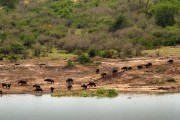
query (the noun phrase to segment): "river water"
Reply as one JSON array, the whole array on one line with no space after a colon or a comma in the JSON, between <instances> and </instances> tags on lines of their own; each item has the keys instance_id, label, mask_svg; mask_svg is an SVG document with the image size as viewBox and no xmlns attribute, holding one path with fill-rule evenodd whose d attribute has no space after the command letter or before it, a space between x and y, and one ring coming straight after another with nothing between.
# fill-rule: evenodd
<instances>
[{"instance_id":1,"label":"river water","mask_svg":"<svg viewBox=\"0 0 180 120\"><path fill-rule=\"evenodd\" d=\"M38 96L30 95L7 95L0 97L0 120L180 120L180 94L173 94L157 95L135 94L121 94L115 98L100 98L92 97L94 98L66 97L52 97L49 95Z\"/></svg>"}]
</instances>

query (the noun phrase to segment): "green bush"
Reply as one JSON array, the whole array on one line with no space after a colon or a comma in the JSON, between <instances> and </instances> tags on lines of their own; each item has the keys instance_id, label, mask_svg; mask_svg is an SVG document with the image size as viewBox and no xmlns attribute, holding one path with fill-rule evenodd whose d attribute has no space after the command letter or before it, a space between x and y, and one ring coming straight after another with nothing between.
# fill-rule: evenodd
<instances>
[{"instance_id":1,"label":"green bush","mask_svg":"<svg viewBox=\"0 0 180 120\"><path fill-rule=\"evenodd\" d=\"M85 53L80 49L76 49L76 51L75 49L73 53L76 55L80 56L81 55Z\"/></svg>"},{"instance_id":2,"label":"green bush","mask_svg":"<svg viewBox=\"0 0 180 120\"><path fill-rule=\"evenodd\" d=\"M17 62L18 58L18 56L14 54L10 54L7 56L8 60L10 60L12 62Z\"/></svg>"},{"instance_id":3,"label":"green bush","mask_svg":"<svg viewBox=\"0 0 180 120\"><path fill-rule=\"evenodd\" d=\"M166 81L169 82L176 82L176 79L172 78L167 78Z\"/></svg>"},{"instance_id":4,"label":"green bush","mask_svg":"<svg viewBox=\"0 0 180 120\"><path fill-rule=\"evenodd\" d=\"M114 89L108 89L100 88L96 90L96 92L97 96L101 97L106 96L110 97L114 97L118 95L118 92Z\"/></svg>"},{"instance_id":5,"label":"green bush","mask_svg":"<svg viewBox=\"0 0 180 120\"><path fill-rule=\"evenodd\" d=\"M16 4L18 1L19 0L0 0L0 5L6 6L7 7L11 9L14 9Z\"/></svg>"},{"instance_id":6,"label":"green bush","mask_svg":"<svg viewBox=\"0 0 180 120\"><path fill-rule=\"evenodd\" d=\"M72 15L73 7L73 2L69 0L65 0L61 1L56 1L51 3L50 6L50 10L49 8L50 11L48 12L56 17L64 18L68 18Z\"/></svg>"},{"instance_id":7,"label":"green bush","mask_svg":"<svg viewBox=\"0 0 180 120\"><path fill-rule=\"evenodd\" d=\"M4 57L4 55L2 54L0 54L0 61L2 61Z\"/></svg>"},{"instance_id":8,"label":"green bush","mask_svg":"<svg viewBox=\"0 0 180 120\"><path fill-rule=\"evenodd\" d=\"M165 84L166 82L166 81L162 79L157 79L159 80L154 80L148 83L153 84Z\"/></svg>"},{"instance_id":9,"label":"green bush","mask_svg":"<svg viewBox=\"0 0 180 120\"><path fill-rule=\"evenodd\" d=\"M90 48L88 52L88 54L90 57L94 57L99 55L100 51L98 48Z\"/></svg>"},{"instance_id":10,"label":"green bush","mask_svg":"<svg viewBox=\"0 0 180 120\"><path fill-rule=\"evenodd\" d=\"M79 63L82 64L87 64L92 62L89 56L85 54L83 54L79 56L78 59Z\"/></svg>"},{"instance_id":11,"label":"green bush","mask_svg":"<svg viewBox=\"0 0 180 120\"><path fill-rule=\"evenodd\" d=\"M109 58L116 58L118 55L118 51L111 49L109 50L104 50L102 53L102 57Z\"/></svg>"},{"instance_id":12,"label":"green bush","mask_svg":"<svg viewBox=\"0 0 180 120\"><path fill-rule=\"evenodd\" d=\"M37 43L36 42L35 38L29 35L22 34L19 36L22 41L23 41L23 45L29 48L31 48L33 44Z\"/></svg>"},{"instance_id":13,"label":"green bush","mask_svg":"<svg viewBox=\"0 0 180 120\"><path fill-rule=\"evenodd\" d=\"M112 31L116 31L116 30L125 28L129 26L130 24L128 20L125 16L126 15L120 14L116 19L114 23L112 25L109 30Z\"/></svg>"},{"instance_id":14,"label":"green bush","mask_svg":"<svg viewBox=\"0 0 180 120\"><path fill-rule=\"evenodd\" d=\"M66 64L67 67L73 67L74 65L74 64L72 60L68 60Z\"/></svg>"},{"instance_id":15,"label":"green bush","mask_svg":"<svg viewBox=\"0 0 180 120\"><path fill-rule=\"evenodd\" d=\"M174 25L175 23L175 15L179 13L179 6L177 6L177 4L170 2L161 2L153 6L150 10L151 13L155 16L156 24L163 27L170 26Z\"/></svg>"},{"instance_id":16,"label":"green bush","mask_svg":"<svg viewBox=\"0 0 180 120\"><path fill-rule=\"evenodd\" d=\"M17 43L13 43L13 45L12 43L10 48L12 53L15 54L21 54L24 49L24 46L21 44Z\"/></svg>"},{"instance_id":17,"label":"green bush","mask_svg":"<svg viewBox=\"0 0 180 120\"><path fill-rule=\"evenodd\" d=\"M40 55L42 51L42 47L38 44L34 45L33 48L34 52L33 50L34 54L35 57L40 57Z\"/></svg>"}]
</instances>

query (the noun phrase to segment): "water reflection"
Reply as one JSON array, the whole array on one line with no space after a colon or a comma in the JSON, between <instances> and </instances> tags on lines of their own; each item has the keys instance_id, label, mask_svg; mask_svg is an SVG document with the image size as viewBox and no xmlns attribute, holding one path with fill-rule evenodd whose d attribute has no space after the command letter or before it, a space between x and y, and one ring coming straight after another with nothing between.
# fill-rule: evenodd
<instances>
[{"instance_id":1,"label":"water reflection","mask_svg":"<svg viewBox=\"0 0 180 120\"><path fill-rule=\"evenodd\" d=\"M179 120L180 104L179 100L180 98L180 94L153 95L123 94L118 97L114 98L92 98L64 97L60 98L52 97L48 95L39 96L27 95L7 95L0 98L0 120Z\"/></svg>"}]
</instances>

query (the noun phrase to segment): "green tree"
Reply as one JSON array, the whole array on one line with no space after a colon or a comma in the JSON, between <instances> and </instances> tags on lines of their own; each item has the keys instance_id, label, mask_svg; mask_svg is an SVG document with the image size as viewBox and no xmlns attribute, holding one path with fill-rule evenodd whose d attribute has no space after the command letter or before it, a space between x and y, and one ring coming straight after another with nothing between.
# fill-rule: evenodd
<instances>
[{"instance_id":1,"label":"green tree","mask_svg":"<svg viewBox=\"0 0 180 120\"><path fill-rule=\"evenodd\" d=\"M8 8L13 9L14 9L16 4L18 1L19 0L0 0L0 5L5 6Z\"/></svg>"},{"instance_id":2,"label":"green tree","mask_svg":"<svg viewBox=\"0 0 180 120\"><path fill-rule=\"evenodd\" d=\"M156 24L163 27L170 26L174 25L175 23L175 14L176 16L179 12L179 8L178 6L180 5L176 4L176 2L161 2L157 4L152 7L151 6L150 13L154 15L155 17Z\"/></svg>"},{"instance_id":3,"label":"green tree","mask_svg":"<svg viewBox=\"0 0 180 120\"><path fill-rule=\"evenodd\" d=\"M21 54L24 49L24 46L18 43L14 43L10 45L12 46L10 48L12 53L17 54Z\"/></svg>"},{"instance_id":4,"label":"green tree","mask_svg":"<svg viewBox=\"0 0 180 120\"><path fill-rule=\"evenodd\" d=\"M126 15L121 14L119 15L118 16L115 21L112 25L109 30L112 31L116 31L116 30L125 28L129 26L130 24L128 20L125 16Z\"/></svg>"},{"instance_id":5,"label":"green tree","mask_svg":"<svg viewBox=\"0 0 180 120\"><path fill-rule=\"evenodd\" d=\"M82 64L87 64L92 62L88 55L84 54L83 54L79 56L78 59L79 63Z\"/></svg>"}]
</instances>

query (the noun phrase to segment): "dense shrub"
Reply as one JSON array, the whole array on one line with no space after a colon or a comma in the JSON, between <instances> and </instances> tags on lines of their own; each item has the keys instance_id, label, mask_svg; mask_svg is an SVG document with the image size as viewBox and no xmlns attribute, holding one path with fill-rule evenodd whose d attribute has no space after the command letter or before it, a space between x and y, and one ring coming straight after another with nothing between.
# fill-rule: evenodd
<instances>
[{"instance_id":1,"label":"dense shrub","mask_svg":"<svg viewBox=\"0 0 180 120\"><path fill-rule=\"evenodd\" d=\"M67 67L71 67L75 65L74 64L72 60L68 60L66 64Z\"/></svg>"},{"instance_id":2,"label":"dense shrub","mask_svg":"<svg viewBox=\"0 0 180 120\"><path fill-rule=\"evenodd\" d=\"M9 54L7 57L7 59L11 61L12 62L17 62L18 58L18 56L14 54Z\"/></svg>"},{"instance_id":3,"label":"dense shrub","mask_svg":"<svg viewBox=\"0 0 180 120\"><path fill-rule=\"evenodd\" d=\"M17 54L21 54L24 49L24 46L21 44L17 43L13 43L13 45L12 43L10 48L12 53Z\"/></svg>"},{"instance_id":4,"label":"dense shrub","mask_svg":"<svg viewBox=\"0 0 180 120\"><path fill-rule=\"evenodd\" d=\"M167 78L166 81L169 82L176 82L176 79L172 78Z\"/></svg>"},{"instance_id":5,"label":"dense shrub","mask_svg":"<svg viewBox=\"0 0 180 120\"><path fill-rule=\"evenodd\" d=\"M4 55L2 54L0 54L0 61L2 61L4 57Z\"/></svg>"},{"instance_id":6,"label":"dense shrub","mask_svg":"<svg viewBox=\"0 0 180 120\"><path fill-rule=\"evenodd\" d=\"M99 55L100 51L98 48L90 48L88 52L88 54L90 57L94 57Z\"/></svg>"},{"instance_id":7,"label":"dense shrub","mask_svg":"<svg viewBox=\"0 0 180 120\"><path fill-rule=\"evenodd\" d=\"M114 89L108 89L100 88L96 90L96 92L97 96L102 97L100 96L104 97L102 96L114 97L118 95L118 92Z\"/></svg>"},{"instance_id":8,"label":"dense shrub","mask_svg":"<svg viewBox=\"0 0 180 120\"><path fill-rule=\"evenodd\" d=\"M53 2L50 4L50 11L51 9L50 14L51 14L57 17L66 18L71 16L73 9L72 10L73 2L69 0L64 0L60 2L59 1Z\"/></svg>"},{"instance_id":9,"label":"dense shrub","mask_svg":"<svg viewBox=\"0 0 180 120\"><path fill-rule=\"evenodd\" d=\"M83 54L79 56L78 59L79 63L82 64L87 64L92 62L88 55L84 54Z\"/></svg>"},{"instance_id":10,"label":"dense shrub","mask_svg":"<svg viewBox=\"0 0 180 120\"><path fill-rule=\"evenodd\" d=\"M156 24L163 27L170 26L174 25L175 23L175 15L178 14L179 10L179 6L176 5L176 4L169 2L161 2L163 3L159 3L152 7L151 9L151 13L154 14L156 22Z\"/></svg>"},{"instance_id":11,"label":"dense shrub","mask_svg":"<svg viewBox=\"0 0 180 120\"><path fill-rule=\"evenodd\" d=\"M11 9L14 9L16 4L18 1L19 0L0 0L0 5L6 6Z\"/></svg>"},{"instance_id":12,"label":"dense shrub","mask_svg":"<svg viewBox=\"0 0 180 120\"><path fill-rule=\"evenodd\" d=\"M76 51L75 49L73 53L76 55L80 56L81 55L85 53L80 49L76 49Z\"/></svg>"},{"instance_id":13,"label":"dense shrub","mask_svg":"<svg viewBox=\"0 0 180 120\"><path fill-rule=\"evenodd\" d=\"M109 58L114 58L118 56L118 52L115 50L111 49L109 50L104 50L102 53L102 57Z\"/></svg>"},{"instance_id":14,"label":"dense shrub","mask_svg":"<svg viewBox=\"0 0 180 120\"><path fill-rule=\"evenodd\" d=\"M112 25L109 30L112 31L116 31L116 30L125 28L129 26L130 24L128 20L125 16L126 15L120 14L116 19L114 23Z\"/></svg>"},{"instance_id":15,"label":"dense shrub","mask_svg":"<svg viewBox=\"0 0 180 120\"><path fill-rule=\"evenodd\" d=\"M42 49L40 45L38 44L37 44L33 46L33 50L35 50L33 52L35 57L40 57L40 55L42 51Z\"/></svg>"},{"instance_id":16,"label":"dense shrub","mask_svg":"<svg viewBox=\"0 0 180 120\"><path fill-rule=\"evenodd\" d=\"M29 35L22 34L21 36L20 34L20 39L23 41L23 45L27 47L27 48L31 48L33 44L37 43L36 42L35 38Z\"/></svg>"}]
</instances>

